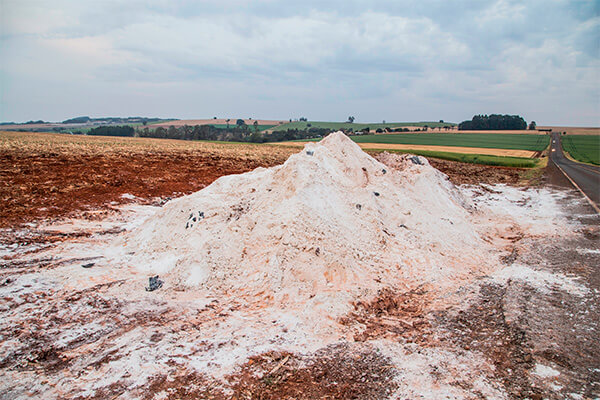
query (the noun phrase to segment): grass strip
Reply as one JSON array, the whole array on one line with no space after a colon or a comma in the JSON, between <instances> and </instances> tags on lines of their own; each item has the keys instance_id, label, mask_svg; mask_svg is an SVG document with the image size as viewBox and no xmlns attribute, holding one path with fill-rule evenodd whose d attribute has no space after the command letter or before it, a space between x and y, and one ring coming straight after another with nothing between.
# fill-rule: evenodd
<instances>
[{"instance_id":1,"label":"grass strip","mask_svg":"<svg viewBox=\"0 0 600 400\"><path fill-rule=\"evenodd\" d=\"M564 151L568 153L575 160L585 163L600 165L600 135L566 135L561 137L561 142Z\"/></svg>"}]
</instances>

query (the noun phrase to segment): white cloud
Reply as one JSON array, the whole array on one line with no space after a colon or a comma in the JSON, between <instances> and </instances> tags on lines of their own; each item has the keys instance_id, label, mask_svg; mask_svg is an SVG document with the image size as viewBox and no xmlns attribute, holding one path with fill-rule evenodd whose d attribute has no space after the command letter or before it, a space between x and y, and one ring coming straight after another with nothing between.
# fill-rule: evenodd
<instances>
[{"instance_id":1,"label":"white cloud","mask_svg":"<svg viewBox=\"0 0 600 400\"><path fill-rule=\"evenodd\" d=\"M436 2L427 3L367 1L322 3L311 1L295 5L274 0L222 2L216 1L85 1L57 0L53 2L0 0L2 19L0 55L0 83L3 92L0 119L26 119L51 118L60 119L76 113L82 105L91 108L83 114L109 112L113 114L149 114L164 107L161 116L194 117L237 112L278 118L299 114L326 119L345 113L348 107L362 119L435 119L460 120L482 112L532 113L541 123L595 123L599 97L598 60L599 16L581 20L581 10L569 15L566 2L522 2L499 0L485 6L480 3L464 2L436 13ZM32 96L42 97L52 88L54 95L52 107L43 107L21 95L25 87ZM556 103L567 96L570 102L557 109ZM157 106L152 102L169 97L170 101ZM220 95L224 88L237 96ZM131 101L131 92L140 100L135 104ZM53 118L51 110L65 110ZM149 112L134 107L142 103ZM86 97L86 102L78 102L76 97Z\"/></svg>"},{"instance_id":2,"label":"white cloud","mask_svg":"<svg viewBox=\"0 0 600 400\"><path fill-rule=\"evenodd\" d=\"M480 28L495 28L495 25L502 24L507 21L512 22L520 20L522 21L525 17L526 6L521 2L512 2L508 0L498 0L490 7L484 11L480 18L476 21Z\"/></svg>"},{"instance_id":3,"label":"white cloud","mask_svg":"<svg viewBox=\"0 0 600 400\"><path fill-rule=\"evenodd\" d=\"M370 12L352 17L340 17L333 14L316 12L304 17L296 16L283 18L247 17L236 15L229 15L217 17L197 17L184 19L166 16L150 16L143 21L110 31L101 36L102 42L111 44L114 51L129 52L142 66L157 59L185 68L214 69L235 72L249 70L270 75L275 71L294 72L325 67L329 67L368 72L372 72L382 65L403 69L407 64L416 65L442 58L466 57L469 49L448 33L441 31L434 22L426 18L412 19ZM82 47L82 55L87 51Z\"/></svg>"},{"instance_id":4,"label":"white cloud","mask_svg":"<svg viewBox=\"0 0 600 400\"><path fill-rule=\"evenodd\" d=\"M45 7L42 3L36 2L28 2L16 0L0 0L1 36L32 35L41 35L61 27L67 26L68 22L68 18L63 9Z\"/></svg>"}]
</instances>

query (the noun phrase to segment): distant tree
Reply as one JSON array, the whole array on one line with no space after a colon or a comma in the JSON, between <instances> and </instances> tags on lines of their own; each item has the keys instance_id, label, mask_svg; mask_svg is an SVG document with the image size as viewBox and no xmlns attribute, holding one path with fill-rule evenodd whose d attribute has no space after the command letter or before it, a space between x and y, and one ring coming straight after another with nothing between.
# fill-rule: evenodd
<instances>
[{"instance_id":1,"label":"distant tree","mask_svg":"<svg viewBox=\"0 0 600 400\"><path fill-rule=\"evenodd\" d=\"M70 119L68 119L62 122L63 123L65 124L70 123L86 123L92 120L90 118L89 116L81 116L83 117L78 117Z\"/></svg>"},{"instance_id":2,"label":"distant tree","mask_svg":"<svg viewBox=\"0 0 600 400\"><path fill-rule=\"evenodd\" d=\"M299 121L304 122L308 121L307 120L307 118L306 117L303 117L299 118Z\"/></svg>"},{"instance_id":3,"label":"distant tree","mask_svg":"<svg viewBox=\"0 0 600 400\"><path fill-rule=\"evenodd\" d=\"M387 123L386 122L386 120L383 120L383 124Z\"/></svg>"},{"instance_id":4,"label":"distant tree","mask_svg":"<svg viewBox=\"0 0 600 400\"><path fill-rule=\"evenodd\" d=\"M180 131L178 135L176 135L178 139L179 139L189 140L193 135L193 127L188 125L184 125L186 126L181 127Z\"/></svg>"},{"instance_id":5,"label":"distant tree","mask_svg":"<svg viewBox=\"0 0 600 400\"><path fill-rule=\"evenodd\" d=\"M253 124L255 131L256 132L258 133L258 121L255 120Z\"/></svg>"},{"instance_id":6,"label":"distant tree","mask_svg":"<svg viewBox=\"0 0 600 400\"><path fill-rule=\"evenodd\" d=\"M250 135L249 141L255 143L262 143L263 141L263 137L261 133L256 130L255 131L255 132Z\"/></svg>"},{"instance_id":7,"label":"distant tree","mask_svg":"<svg viewBox=\"0 0 600 400\"><path fill-rule=\"evenodd\" d=\"M347 122L349 123L353 123L355 119L355 118L354 116L350 116L349 115L348 120Z\"/></svg>"},{"instance_id":8,"label":"distant tree","mask_svg":"<svg viewBox=\"0 0 600 400\"><path fill-rule=\"evenodd\" d=\"M174 126L172 125L168 127L167 133L167 137L171 139L177 139L178 137L178 129Z\"/></svg>"},{"instance_id":9,"label":"distant tree","mask_svg":"<svg viewBox=\"0 0 600 400\"><path fill-rule=\"evenodd\" d=\"M236 124L237 125L241 127L241 126L245 125L245 123L243 119L237 119Z\"/></svg>"},{"instance_id":10,"label":"distant tree","mask_svg":"<svg viewBox=\"0 0 600 400\"><path fill-rule=\"evenodd\" d=\"M380 128L379 127L376 131L376 133L383 133L383 130Z\"/></svg>"},{"instance_id":11,"label":"distant tree","mask_svg":"<svg viewBox=\"0 0 600 400\"><path fill-rule=\"evenodd\" d=\"M444 123L444 120L440 119L439 122L440 123Z\"/></svg>"},{"instance_id":12,"label":"distant tree","mask_svg":"<svg viewBox=\"0 0 600 400\"><path fill-rule=\"evenodd\" d=\"M531 121L529 125L529 128L527 129L531 130L535 130L537 125L536 126L536 122L535 121Z\"/></svg>"},{"instance_id":13,"label":"distant tree","mask_svg":"<svg viewBox=\"0 0 600 400\"><path fill-rule=\"evenodd\" d=\"M229 129L229 125L230 119L227 119L226 121L227 125L227 129Z\"/></svg>"}]
</instances>

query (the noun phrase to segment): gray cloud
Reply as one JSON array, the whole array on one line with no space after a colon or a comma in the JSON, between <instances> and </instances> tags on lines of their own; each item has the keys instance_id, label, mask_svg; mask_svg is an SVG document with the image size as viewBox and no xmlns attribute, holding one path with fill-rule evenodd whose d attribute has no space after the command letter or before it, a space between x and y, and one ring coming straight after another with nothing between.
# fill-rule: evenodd
<instances>
[{"instance_id":1,"label":"gray cloud","mask_svg":"<svg viewBox=\"0 0 600 400\"><path fill-rule=\"evenodd\" d=\"M2 19L0 57L0 120L61 119L75 115L148 115L181 117L244 116L283 118L306 116L312 119L340 120L353 113L361 120L461 120L483 112L518 113L544 124L598 125L600 91L598 82L600 23L597 2L532 0L526 2L509 0L444 2L434 1L306 1L295 4L282 1L214 1L81 1L59 0L53 2L0 0Z\"/></svg>"}]
</instances>

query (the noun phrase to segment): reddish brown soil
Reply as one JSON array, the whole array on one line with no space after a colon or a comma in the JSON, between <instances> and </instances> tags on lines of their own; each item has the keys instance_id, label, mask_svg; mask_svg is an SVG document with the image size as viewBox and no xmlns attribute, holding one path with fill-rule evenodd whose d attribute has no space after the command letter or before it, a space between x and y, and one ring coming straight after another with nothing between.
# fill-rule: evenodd
<instances>
[{"instance_id":1,"label":"reddish brown soil","mask_svg":"<svg viewBox=\"0 0 600 400\"><path fill-rule=\"evenodd\" d=\"M220 176L246 172L258 167L269 167L283 162L286 158L275 156L270 158L252 159L217 155L204 152L170 151L94 154L59 154L51 152L36 154L21 152L0 152L0 228L16 227L23 223L45 219L65 217L75 212L109 206L111 202L123 203L130 201L121 197L127 193L138 197L145 201L152 200L158 197L178 196L196 191L208 185Z\"/></svg>"},{"instance_id":2,"label":"reddish brown soil","mask_svg":"<svg viewBox=\"0 0 600 400\"><path fill-rule=\"evenodd\" d=\"M498 183L515 184L519 182L525 169L503 167L499 167L462 163L437 159L429 159L431 165L449 176L451 181L455 184L480 184L478 183L494 184Z\"/></svg>"},{"instance_id":3,"label":"reddish brown soil","mask_svg":"<svg viewBox=\"0 0 600 400\"><path fill-rule=\"evenodd\" d=\"M123 138L77 137L66 135L23 133L0 133L0 228L15 228L25 223L65 217L88 210L110 210L111 205L129 202L122 194L130 194L147 203L170 197L180 196L199 190L223 175L241 173L260 167L267 167L283 163L297 149L269 146L220 144L151 139ZM492 167L432 159L431 164L448 175L455 184L498 183L518 183L523 169Z\"/></svg>"},{"instance_id":4,"label":"reddish brown soil","mask_svg":"<svg viewBox=\"0 0 600 400\"><path fill-rule=\"evenodd\" d=\"M328 346L309 356L298 356L288 353L266 353L253 357L241 367L240 372L228 377L228 384L234 393L226 395L219 386L218 382L210 381L198 373L186 371L174 376L158 376L152 380L145 395L145 399L153 399L156 393L166 392L178 399L199 399L268 400L291 399L301 400L324 399L380 399L387 398L396 386L393 379L396 372L387 358L369 349L350 344Z\"/></svg>"},{"instance_id":5,"label":"reddish brown soil","mask_svg":"<svg viewBox=\"0 0 600 400\"><path fill-rule=\"evenodd\" d=\"M402 293L387 289L379 293L376 298L367 302L360 301L354 304L354 311L340 321L344 325L351 326L359 323L366 328L353 336L356 342L362 342L383 337L396 339L402 338L407 342L414 342L423 344L429 340L430 325L426 318L428 304L430 295L426 290L422 289Z\"/></svg>"}]
</instances>

